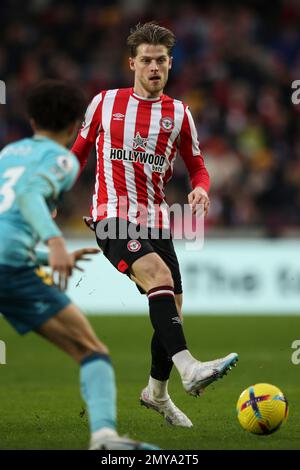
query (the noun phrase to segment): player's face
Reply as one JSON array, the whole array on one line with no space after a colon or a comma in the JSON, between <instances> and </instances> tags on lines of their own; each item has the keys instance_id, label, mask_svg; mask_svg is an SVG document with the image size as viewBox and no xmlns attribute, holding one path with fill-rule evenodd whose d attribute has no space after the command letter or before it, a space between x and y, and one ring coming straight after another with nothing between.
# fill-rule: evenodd
<instances>
[{"instance_id":1,"label":"player's face","mask_svg":"<svg viewBox=\"0 0 300 470\"><path fill-rule=\"evenodd\" d=\"M168 54L167 48L162 45L140 44L137 49L137 56L129 59L130 68L135 72L135 77L134 88L136 93L145 97L157 97L161 95L168 79L168 74L172 64L172 58Z\"/></svg>"}]
</instances>

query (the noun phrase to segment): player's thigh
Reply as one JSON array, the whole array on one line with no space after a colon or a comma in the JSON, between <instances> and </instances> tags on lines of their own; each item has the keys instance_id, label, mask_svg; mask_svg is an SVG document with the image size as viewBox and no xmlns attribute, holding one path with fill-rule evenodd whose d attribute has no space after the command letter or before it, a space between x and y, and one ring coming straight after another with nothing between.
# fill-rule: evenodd
<instances>
[{"instance_id":1,"label":"player's thigh","mask_svg":"<svg viewBox=\"0 0 300 470\"><path fill-rule=\"evenodd\" d=\"M112 218L99 221L96 225L96 240L104 255L119 272L129 275L130 268L135 261L145 255L153 252L153 248L147 239L141 238L140 239L132 238L132 233L133 229L137 229L138 226L120 218Z\"/></svg>"},{"instance_id":2,"label":"player's thigh","mask_svg":"<svg viewBox=\"0 0 300 470\"><path fill-rule=\"evenodd\" d=\"M182 282L180 269L179 264L173 243L171 237L169 238L157 238L149 240L153 249L160 257L168 267L171 273L174 285L174 290L175 296L181 294L182 294ZM177 297L178 307L182 308L182 296L180 304L180 297Z\"/></svg>"},{"instance_id":3,"label":"player's thigh","mask_svg":"<svg viewBox=\"0 0 300 470\"><path fill-rule=\"evenodd\" d=\"M99 340L89 322L76 305L70 304L56 315L51 318L35 331L68 353L72 355L78 362L88 355L95 352L105 354L109 353L107 347Z\"/></svg>"},{"instance_id":4,"label":"player's thigh","mask_svg":"<svg viewBox=\"0 0 300 470\"><path fill-rule=\"evenodd\" d=\"M130 268L130 272L140 285L147 291L152 288L158 287L164 285L173 286L173 282L171 272L166 264L157 253L150 253L135 261Z\"/></svg>"},{"instance_id":5,"label":"player's thigh","mask_svg":"<svg viewBox=\"0 0 300 470\"><path fill-rule=\"evenodd\" d=\"M96 236L97 242L102 250L104 255L118 271L128 275L141 287L146 291L154 287L164 284L172 285L172 279L168 268L160 257L155 253L151 244L148 238L148 228L143 233L141 228L135 224L119 218L114 218L110 219L106 219L97 223L96 230ZM138 236L139 230L141 230L139 238L133 238L134 234Z\"/></svg>"}]
</instances>

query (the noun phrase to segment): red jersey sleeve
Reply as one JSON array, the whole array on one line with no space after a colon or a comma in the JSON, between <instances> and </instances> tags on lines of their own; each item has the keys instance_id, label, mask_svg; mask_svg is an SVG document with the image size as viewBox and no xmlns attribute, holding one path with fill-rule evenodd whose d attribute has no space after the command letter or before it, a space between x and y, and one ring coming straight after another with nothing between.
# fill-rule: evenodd
<instances>
[{"instance_id":1,"label":"red jersey sleeve","mask_svg":"<svg viewBox=\"0 0 300 470\"><path fill-rule=\"evenodd\" d=\"M196 128L194 122L193 118L188 108L186 106L182 126L179 137L179 152L186 165L190 178L191 183L193 188L200 186L208 192L210 185L210 178L200 151Z\"/></svg>"},{"instance_id":2,"label":"red jersey sleeve","mask_svg":"<svg viewBox=\"0 0 300 470\"><path fill-rule=\"evenodd\" d=\"M76 156L78 158L80 165L80 171L82 171L87 162L88 157L92 148L96 141L98 135L101 129L101 117L102 99L103 101L102 92L101 94L96 95L90 103L86 111L84 120L82 126L74 143L71 150Z\"/></svg>"}]
</instances>

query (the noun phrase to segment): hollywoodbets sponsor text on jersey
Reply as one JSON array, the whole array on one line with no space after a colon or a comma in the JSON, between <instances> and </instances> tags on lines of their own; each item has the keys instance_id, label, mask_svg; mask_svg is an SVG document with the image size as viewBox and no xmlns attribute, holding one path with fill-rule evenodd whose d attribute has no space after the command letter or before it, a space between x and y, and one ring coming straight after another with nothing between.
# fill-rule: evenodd
<instances>
[{"instance_id":1,"label":"hollywoodbets sponsor text on jersey","mask_svg":"<svg viewBox=\"0 0 300 470\"><path fill-rule=\"evenodd\" d=\"M161 155L155 155L151 153L121 149L115 149L113 147L110 151L110 160L120 160L132 162L139 162L139 163L152 165L152 171L154 172L163 173L163 169L166 157Z\"/></svg>"}]
</instances>

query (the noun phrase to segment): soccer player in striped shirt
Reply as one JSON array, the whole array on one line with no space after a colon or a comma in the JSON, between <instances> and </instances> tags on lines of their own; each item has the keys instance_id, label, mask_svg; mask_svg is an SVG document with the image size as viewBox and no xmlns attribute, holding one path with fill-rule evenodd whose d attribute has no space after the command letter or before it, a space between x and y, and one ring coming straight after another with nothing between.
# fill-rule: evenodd
<instances>
[{"instance_id":1,"label":"soccer player in striped shirt","mask_svg":"<svg viewBox=\"0 0 300 470\"><path fill-rule=\"evenodd\" d=\"M83 168L91 149L95 144L97 153L97 172L91 210L91 223L95 231L98 244L107 258L120 272L128 275L137 285L140 291L148 296L150 317L154 332L151 344L152 363L148 386L141 392L141 404L159 412L173 425L191 427L193 422L172 402L168 393L168 381L173 363L180 374L184 388L190 395L199 395L206 386L222 376L236 363L238 356L234 352L223 358L207 362L197 361L188 350L182 326L182 289L180 271L169 228L168 206L165 200L164 189L172 174L176 155L180 154L186 165L193 188L187 198L194 214L198 204L203 205L205 215L209 207L209 177L199 148L195 126L189 108L182 102L172 98L163 93L172 64L171 50L175 39L171 31L154 23L147 23L143 25L137 25L128 38L130 50L129 66L134 73L134 87L102 91L93 98L86 112L85 120L72 149Z\"/></svg>"}]
</instances>

